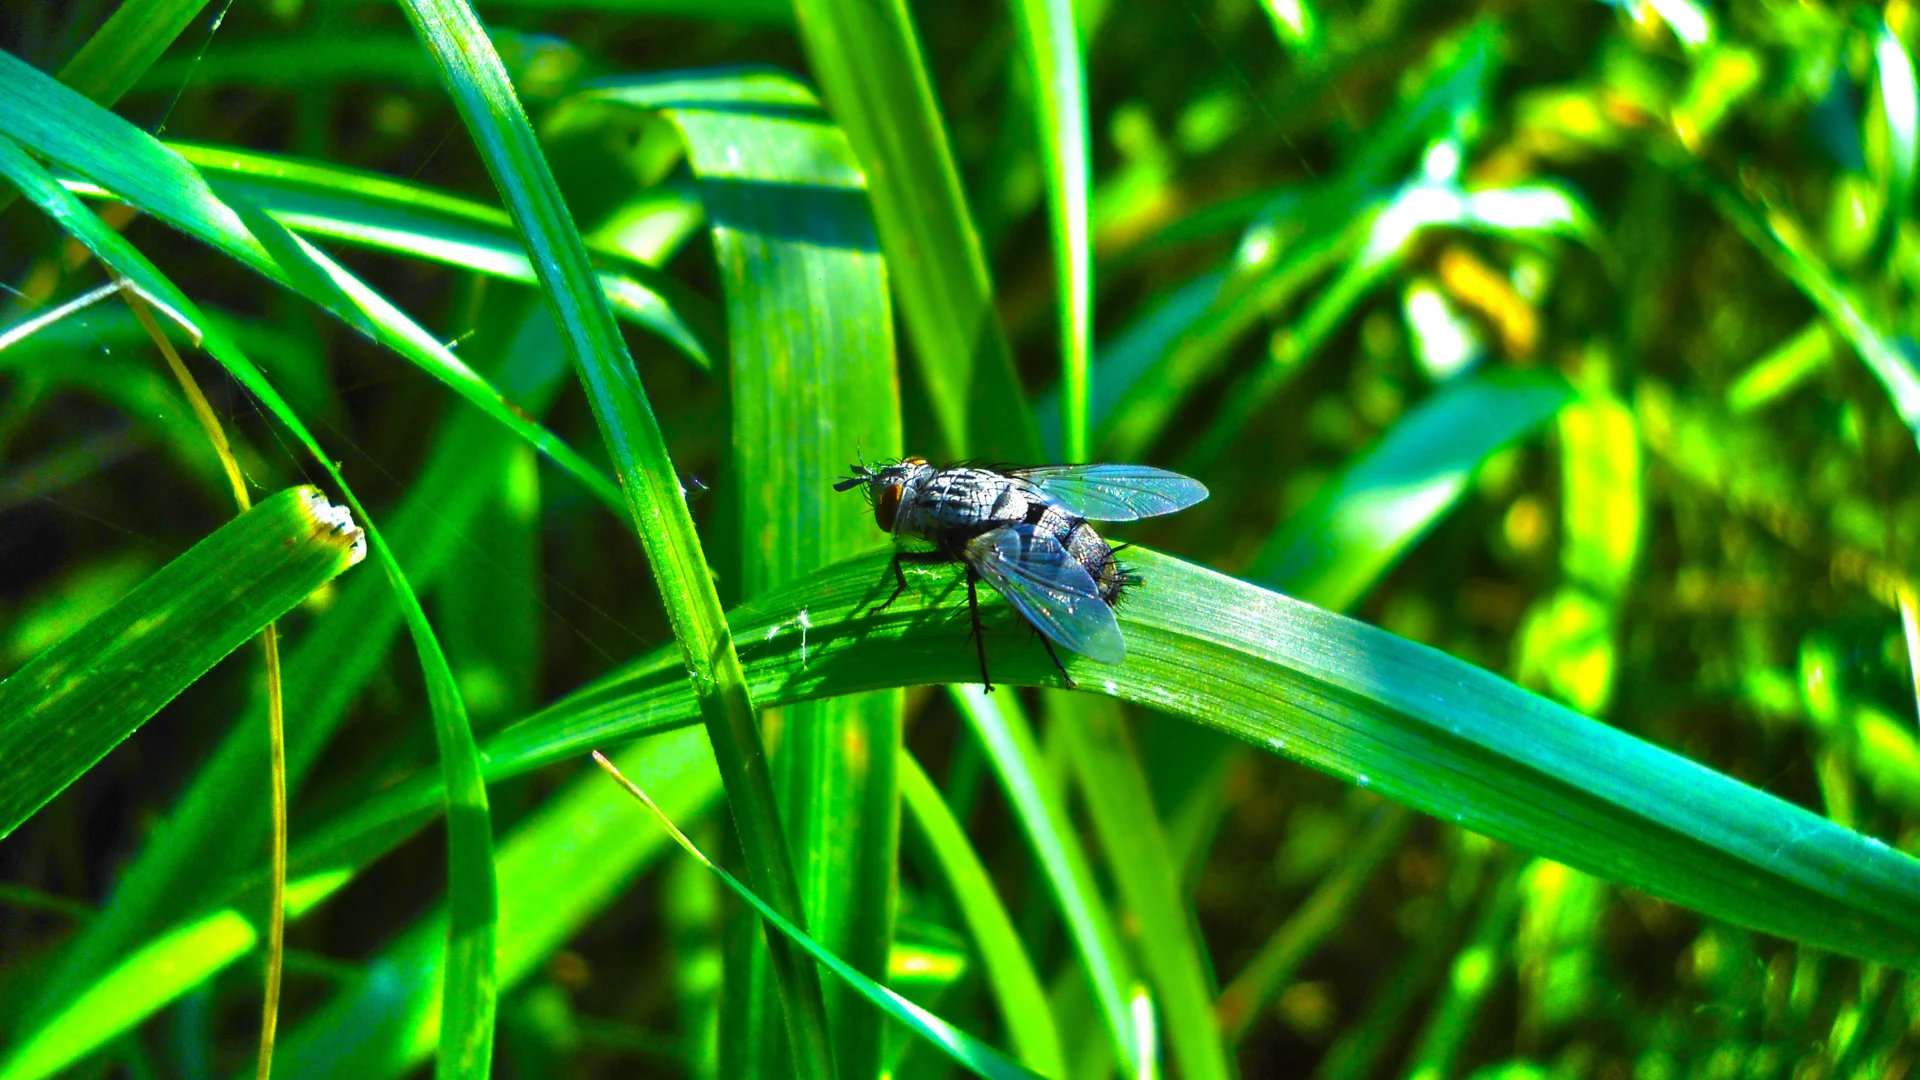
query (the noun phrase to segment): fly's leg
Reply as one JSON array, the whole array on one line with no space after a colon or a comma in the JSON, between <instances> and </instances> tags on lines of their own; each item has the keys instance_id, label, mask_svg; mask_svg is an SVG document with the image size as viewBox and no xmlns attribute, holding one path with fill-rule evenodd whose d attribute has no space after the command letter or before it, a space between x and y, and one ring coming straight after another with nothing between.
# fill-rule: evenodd
<instances>
[{"instance_id":1,"label":"fly's leg","mask_svg":"<svg viewBox=\"0 0 1920 1080\"><path fill-rule=\"evenodd\" d=\"M886 600L869 609L869 614L880 612L889 606L907 589L908 585L902 566L904 562L919 564L935 564L951 561L940 552L925 552L895 551L891 563L891 569L896 582L896 587Z\"/></svg>"},{"instance_id":2,"label":"fly's leg","mask_svg":"<svg viewBox=\"0 0 1920 1080\"><path fill-rule=\"evenodd\" d=\"M1056 652L1052 643L1044 633L1039 633L1039 637L1047 653L1065 681L1067 689L1078 690L1077 684L1067 672Z\"/></svg>"},{"instance_id":3,"label":"fly's leg","mask_svg":"<svg viewBox=\"0 0 1920 1080\"><path fill-rule=\"evenodd\" d=\"M970 564L967 571L968 602L972 625L972 635L976 644L984 692L991 693L993 688L988 671L984 648L984 640L978 608L976 586L979 575Z\"/></svg>"}]
</instances>

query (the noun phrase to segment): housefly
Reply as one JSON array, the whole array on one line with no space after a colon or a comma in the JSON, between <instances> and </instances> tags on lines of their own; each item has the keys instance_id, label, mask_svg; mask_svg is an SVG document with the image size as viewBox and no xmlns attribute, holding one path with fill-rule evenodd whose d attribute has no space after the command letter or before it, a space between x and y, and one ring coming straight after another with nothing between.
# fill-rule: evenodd
<instances>
[{"instance_id":1,"label":"housefly","mask_svg":"<svg viewBox=\"0 0 1920 1080\"><path fill-rule=\"evenodd\" d=\"M961 562L965 567L969 609L984 685L991 691L978 611L977 582L984 577L1038 631L1051 659L1070 687L1075 685L1052 647L1055 643L1103 663L1121 663L1126 649L1112 608L1126 588L1139 580L1115 559L1115 551L1088 521L1129 521L1175 512L1207 498L1207 488L1186 476L1144 466L1106 464L1008 469L973 467L938 468L919 458L910 458L873 469L861 463L834 486L839 492L863 487L880 527L902 541L924 545L932 550L896 550L891 565L896 589L874 611L890 605L908 587L901 564Z\"/></svg>"}]
</instances>

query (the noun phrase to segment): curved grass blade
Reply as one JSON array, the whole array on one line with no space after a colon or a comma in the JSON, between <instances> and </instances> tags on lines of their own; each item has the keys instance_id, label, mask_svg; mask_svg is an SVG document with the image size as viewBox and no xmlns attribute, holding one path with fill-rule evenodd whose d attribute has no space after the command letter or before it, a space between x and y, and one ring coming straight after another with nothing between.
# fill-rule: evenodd
<instances>
[{"instance_id":1,"label":"curved grass blade","mask_svg":"<svg viewBox=\"0 0 1920 1080\"><path fill-rule=\"evenodd\" d=\"M491 44L470 8L458 0L410 0L403 8L431 55L534 262L570 357L583 382L662 598L687 672L696 688L754 883L795 918L805 921L801 895L774 797L764 746L719 598L659 426L538 143ZM805 1077L832 1077L833 1067L819 973L783 942L770 941L798 1072Z\"/></svg>"},{"instance_id":2,"label":"curved grass blade","mask_svg":"<svg viewBox=\"0 0 1920 1080\"><path fill-rule=\"evenodd\" d=\"M111 107L135 84L204 8L207 0L130 0L119 7L58 72L59 81L103 106Z\"/></svg>"},{"instance_id":3,"label":"curved grass blade","mask_svg":"<svg viewBox=\"0 0 1920 1080\"><path fill-rule=\"evenodd\" d=\"M1193 719L1474 831L1736 923L1868 959L1920 968L1920 932L1909 915L1920 902L1920 862L1763 792L1541 698L1483 670L1375 628L1155 552L1131 548L1145 584L1118 613L1130 647L1126 664L1110 667L1069 660L1084 688ZM735 612L754 693L770 705L892 685L960 682L977 677L962 626L947 621L948 598L907 592L880 616L861 614L886 587L888 556L875 553L830 568ZM693 701L673 680L669 658L657 654L502 732L488 743L490 775L507 775L578 753L583 747L692 722ZM1028 685L1059 684L1042 649L1008 640L995 648L995 680ZM798 640L761 637L802 606L813 615L807 663L801 664ZM984 613L990 634L1011 621L997 601Z\"/></svg>"},{"instance_id":4,"label":"curved grass blade","mask_svg":"<svg viewBox=\"0 0 1920 1080\"><path fill-rule=\"evenodd\" d=\"M1085 78L1072 3L1067 0L1016 0L1013 19L1033 95L1053 243L1061 351L1060 412L1062 460L1084 462L1089 456L1089 401L1091 392L1092 308L1091 172Z\"/></svg>"},{"instance_id":5,"label":"curved grass blade","mask_svg":"<svg viewBox=\"0 0 1920 1080\"><path fill-rule=\"evenodd\" d=\"M733 892L755 909L768 923L839 977L844 983L976 1075L1014 1080L1032 1080L1037 1076L988 1045L951 1026L892 991L876 983L820 945L724 869L705 857L641 789L621 774L606 757L595 751L594 760L654 816L681 848L720 878Z\"/></svg>"},{"instance_id":6,"label":"curved grass blade","mask_svg":"<svg viewBox=\"0 0 1920 1080\"><path fill-rule=\"evenodd\" d=\"M800 0L795 9L803 47L829 107L865 168L877 226L918 367L939 431L927 439L950 457L1021 461L1039 460L1038 433L995 310L986 259L968 212L957 169L905 0Z\"/></svg>"},{"instance_id":7,"label":"curved grass blade","mask_svg":"<svg viewBox=\"0 0 1920 1080\"><path fill-rule=\"evenodd\" d=\"M200 331L205 350L282 422L333 481L363 522L367 540L387 575L412 636L425 681L444 787L448 842L448 879L454 914L446 947L449 974L442 1005L459 1037L442 1043L468 1064L478 1059L482 1073L490 1056L494 1002L494 889L490 816L478 758L458 690L421 607L391 551L338 470L276 390L217 325L209 324L193 302L116 232L106 226L10 140L0 136L0 172L110 268L140 287L148 300ZM0 63L0 84L4 84L4 63Z\"/></svg>"},{"instance_id":8,"label":"curved grass blade","mask_svg":"<svg viewBox=\"0 0 1920 1080\"><path fill-rule=\"evenodd\" d=\"M221 201L196 170L173 151L123 119L96 106L11 55L0 50L0 133L164 222L211 245L335 314L349 325L408 359L527 441L612 508L622 506L618 489L558 437L523 418L519 411L428 332L312 244L295 236L249 203Z\"/></svg>"},{"instance_id":9,"label":"curved grass blade","mask_svg":"<svg viewBox=\"0 0 1920 1080\"><path fill-rule=\"evenodd\" d=\"M150 842L121 874L110 904L68 945L49 976L37 989L34 1016L45 1017L157 929L220 901L233 888L264 838L264 818L233 801L266 758L263 724L256 705L236 724ZM386 581L356 574L288 650L285 674L288 700L299 702L299 722L288 730L289 787L297 792L361 691L383 668L403 614L390 600ZM433 442L424 467L385 530L398 560L417 589L430 590L463 543L512 446L524 445L476 410L455 410ZM553 398L566 372L555 345L550 321L542 310L531 315L511 338L501 385L538 413Z\"/></svg>"},{"instance_id":10,"label":"curved grass blade","mask_svg":"<svg viewBox=\"0 0 1920 1080\"><path fill-rule=\"evenodd\" d=\"M1066 1077L1067 1070L1061 1041L1041 979L993 885L993 880L942 796L909 752L902 750L899 769L901 794L909 815L930 845L975 943L1010 1039L1020 1059L1035 1072L1052 1077Z\"/></svg>"},{"instance_id":11,"label":"curved grass blade","mask_svg":"<svg viewBox=\"0 0 1920 1080\"><path fill-rule=\"evenodd\" d=\"M186 161L200 170L217 196L250 202L292 230L529 284L537 279L507 215L499 209L419 184L308 161L217 146L168 143ZM724 350L718 315L705 300L654 267L605 246L594 248L603 268L597 274L617 316L654 332L702 368L711 368L711 356ZM680 221L698 220L699 204L686 193L663 187L647 210Z\"/></svg>"},{"instance_id":12,"label":"curved grass blade","mask_svg":"<svg viewBox=\"0 0 1920 1080\"><path fill-rule=\"evenodd\" d=\"M280 492L207 536L105 612L0 683L0 837L4 837L227 654L365 555L365 540L349 515L332 507L315 488L301 487Z\"/></svg>"},{"instance_id":13,"label":"curved grass blade","mask_svg":"<svg viewBox=\"0 0 1920 1080\"><path fill-rule=\"evenodd\" d=\"M740 511L742 594L751 598L871 545L873 527L865 503L832 489L856 449L893 456L900 452L900 423L886 282L857 161L808 88L779 72L725 72L604 81L585 96L658 112L680 131L711 222L730 326L733 482ZM901 696L876 694L801 705L786 710L774 765L784 820L791 836L808 926L816 940L873 978L885 978L893 928L899 809L892 766L901 742ZM824 988L836 1064L846 1076L879 1075L884 1033L882 1017L844 1000L848 991L831 982ZM732 1031L724 1018L720 1039L731 1048L764 1045L763 1070L778 1073L778 1046L752 1032ZM729 993L768 994L768 986L733 987ZM807 633L803 615L786 632Z\"/></svg>"}]
</instances>

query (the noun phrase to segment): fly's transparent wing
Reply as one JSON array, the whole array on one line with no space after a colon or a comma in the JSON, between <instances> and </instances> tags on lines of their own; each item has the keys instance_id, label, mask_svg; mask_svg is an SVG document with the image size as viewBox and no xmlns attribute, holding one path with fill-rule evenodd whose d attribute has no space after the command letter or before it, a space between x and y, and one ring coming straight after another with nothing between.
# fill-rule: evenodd
<instances>
[{"instance_id":1,"label":"fly's transparent wing","mask_svg":"<svg viewBox=\"0 0 1920 1080\"><path fill-rule=\"evenodd\" d=\"M1055 643L1104 663L1118 664L1124 660L1125 646L1112 609L1100 597L1093 578L1052 535L1039 532L1034 526L1023 523L991 530L969 541L965 550L966 560L1028 620Z\"/></svg>"},{"instance_id":2,"label":"fly's transparent wing","mask_svg":"<svg viewBox=\"0 0 1920 1080\"><path fill-rule=\"evenodd\" d=\"M1191 478L1165 470L1136 465L1098 464L1049 466L1010 470L1010 475L1022 479L1082 518L1098 521L1128 521L1171 513L1193 505L1209 497L1206 487Z\"/></svg>"}]
</instances>

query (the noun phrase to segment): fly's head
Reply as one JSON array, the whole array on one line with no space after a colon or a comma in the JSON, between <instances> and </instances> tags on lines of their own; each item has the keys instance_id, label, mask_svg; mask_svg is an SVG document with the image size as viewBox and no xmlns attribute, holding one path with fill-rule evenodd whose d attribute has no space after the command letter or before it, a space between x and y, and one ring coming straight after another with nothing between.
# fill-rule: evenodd
<instances>
[{"instance_id":1,"label":"fly's head","mask_svg":"<svg viewBox=\"0 0 1920 1080\"><path fill-rule=\"evenodd\" d=\"M861 486L873 508L876 522L883 531L893 532L902 505L921 478L934 470L924 459L907 458L893 463L883 463L876 468L870 467L863 462L850 466L852 474L835 483L834 490L843 492Z\"/></svg>"}]
</instances>

